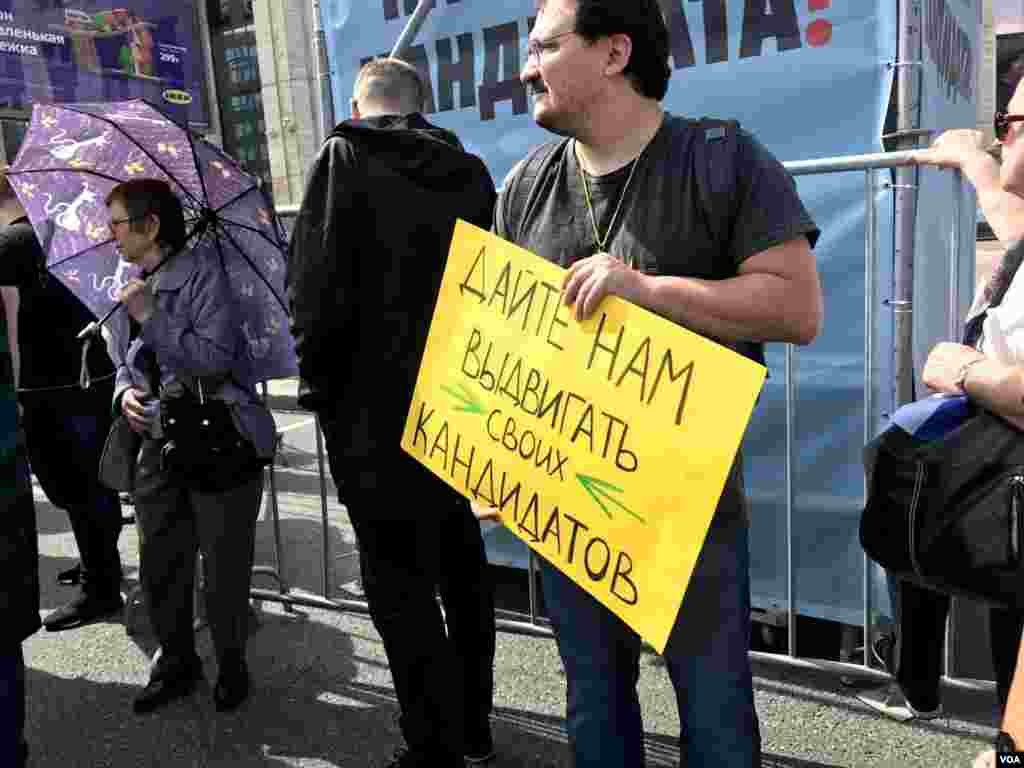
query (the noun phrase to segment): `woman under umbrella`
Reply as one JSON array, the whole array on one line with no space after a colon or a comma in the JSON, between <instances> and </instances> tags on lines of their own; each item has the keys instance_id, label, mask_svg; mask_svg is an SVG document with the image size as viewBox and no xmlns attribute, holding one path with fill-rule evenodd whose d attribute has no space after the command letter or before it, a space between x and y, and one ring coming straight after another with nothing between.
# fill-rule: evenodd
<instances>
[{"instance_id":1,"label":"woman under umbrella","mask_svg":"<svg viewBox=\"0 0 1024 768\"><path fill-rule=\"evenodd\" d=\"M203 673L193 633L193 586L196 547L204 554L209 623L218 661L218 677L213 696L218 712L235 708L248 696L249 679L245 656L254 533L262 492L261 448L274 441L274 421L256 393L237 305L224 270L216 257L186 245L186 227L181 204L166 181L149 178L120 183L106 196L111 231L123 261L141 267L144 280L132 279L121 289L120 300L131 317L132 339L124 362L118 366L114 407L142 439L134 472L135 505L140 534L141 580L155 632L163 649L146 687L134 702L135 713L151 712L174 699L190 694ZM240 440L230 471L220 473L214 488L199 481L185 449L177 450L164 434L176 398L193 399L198 396L227 403Z\"/></svg>"}]
</instances>

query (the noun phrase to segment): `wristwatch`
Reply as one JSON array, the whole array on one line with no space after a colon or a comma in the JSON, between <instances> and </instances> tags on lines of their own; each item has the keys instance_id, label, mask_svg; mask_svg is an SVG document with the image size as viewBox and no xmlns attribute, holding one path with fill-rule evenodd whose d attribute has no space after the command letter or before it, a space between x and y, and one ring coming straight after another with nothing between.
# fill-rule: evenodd
<instances>
[{"instance_id":1,"label":"wristwatch","mask_svg":"<svg viewBox=\"0 0 1024 768\"><path fill-rule=\"evenodd\" d=\"M995 753L1001 754L1015 753L1017 750L1015 742L1011 735L1004 731L999 731L994 743Z\"/></svg>"},{"instance_id":2,"label":"wristwatch","mask_svg":"<svg viewBox=\"0 0 1024 768\"><path fill-rule=\"evenodd\" d=\"M964 385L966 381L970 368L974 365L988 359L984 356L980 356L961 365L953 382L954 386L962 392L966 394L966 391Z\"/></svg>"}]
</instances>

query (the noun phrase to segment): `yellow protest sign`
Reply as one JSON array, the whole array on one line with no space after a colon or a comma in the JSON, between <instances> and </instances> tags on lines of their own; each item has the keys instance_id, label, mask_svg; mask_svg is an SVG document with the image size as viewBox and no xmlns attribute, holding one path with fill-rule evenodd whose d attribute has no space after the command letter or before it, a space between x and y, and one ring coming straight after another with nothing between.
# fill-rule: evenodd
<instances>
[{"instance_id":1,"label":"yellow protest sign","mask_svg":"<svg viewBox=\"0 0 1024 768\"><path fill-rule=\"evenodd\" d=\"M589 320L579 324L560 300L563 269L462 220L457 224L401 446L440 478L479 505L497 508L509 529L625 621L659 652L663 651L724 484L766 373L764 368L726 348L617 298L607 298Z\"/></svg>"}]
</instances>

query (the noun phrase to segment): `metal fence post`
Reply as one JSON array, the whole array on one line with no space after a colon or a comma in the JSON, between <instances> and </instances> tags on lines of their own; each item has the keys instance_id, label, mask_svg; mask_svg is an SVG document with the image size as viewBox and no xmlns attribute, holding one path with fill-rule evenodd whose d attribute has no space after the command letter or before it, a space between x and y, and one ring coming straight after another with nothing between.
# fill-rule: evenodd
<instances>
[{"instance_id":1,"label":"metal fence post","mask_svg":"<svg viewBox=\"0 0 1024 768\"><path fill-rule=\"evenodd\" d=\"M420 0L412 16L396 42L390 54L391 58L398 58L412 42L416 37L423 25L427 16L434 6L435 0Z\"/></svg>"},{"instance_id":2,"label":"metal fence post","mask_svg":"<svg viewBox=\"0 0 1024 768\"><path fill-rule=\"evenodd\" d=\"M876 184L876 171L868 168L865 172L865 274L864 291L865 295L864 390L864 438L865 444L874 437L875 427L874 373L875 369L875 335L877 331L877 314L876 310L879 246L877 229ZM863 667L871 669L872 624L871 619L871 582L874 564L864 553L863 558L863 642L864 646ZM867 496L866 483L863 491L865 500Z\"/></svg>"}]
</instances>

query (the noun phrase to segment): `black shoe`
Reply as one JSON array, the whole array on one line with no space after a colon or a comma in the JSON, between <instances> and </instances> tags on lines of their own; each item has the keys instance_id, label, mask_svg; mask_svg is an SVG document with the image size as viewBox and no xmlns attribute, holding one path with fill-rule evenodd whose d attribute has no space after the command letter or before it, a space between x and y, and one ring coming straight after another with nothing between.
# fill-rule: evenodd
<instances>
[{"instance_id":1,"label":"black shoe","mask_svg":"<svg viewBox=\"0 0 1024 768\"><path fill-rule=\"evenodd\" d=\"M397 749L390 761L381 768L464 768L465 764L461 758L452 755L442 756L433 753L401 747Z\"/></svg>"},{"instance_id":2,"label":"black shoe","mask_svg":"<svg viewBox=\"0 0 1024 768\"><path fill-rule=\"evenodd\" d=\"M216 685L213 694L216 711L221 712L234 710L246 700L249 694L250 682L247 665L243 657L230 660L226 660L221 662Z\"/></svg>"},{"instance_id":3,"label":"black shoe","mask_svg":"<svg viewBox=\"0 0 1024 768\"><path fill-rule=\"evenodd\" d=\"M72 568L59 572L56 579L58 584L66 586L74 586L80 584L81 578L81 562L72 567Z\"/></svg>"},{"instance_id":4,"label":"black shoe","mask_svg":"<svg viewBox=\"0 0 1024 768\"><path fill-rule=\"evenodd\" d=\"M465 735L465 762L470 765L481 765L494 759L496 755L491 732L489 725L485 725L481 728L468 729Z\"/></svg>"},{"instance_id":5,"label":"black shoe","mask_svg":"<svg viewBox=\"0 0 1024 768\"><path fill-rule=\"evenodd\" d=\"M123 607L123 600L119 592L100 594L83 592L69 603L50 613L43 621L44 627L49 631L58 631L76 628L97 620L120 612Z\"/></svg>"},{"instance_id":6,"label":"black shoe","mask_svg":"<svg viewBox=\"0 0 1024 768\"><path fill-rule=\"evenodd\" d=\"M146 714L154 711L176 699L190 695L194 690L199 680L203 678L201 661L196 657L190 662L173 664L161 657L153 671L149 682L133 703L133 709L136 714Z\"/></svg>"}]
</instances>

